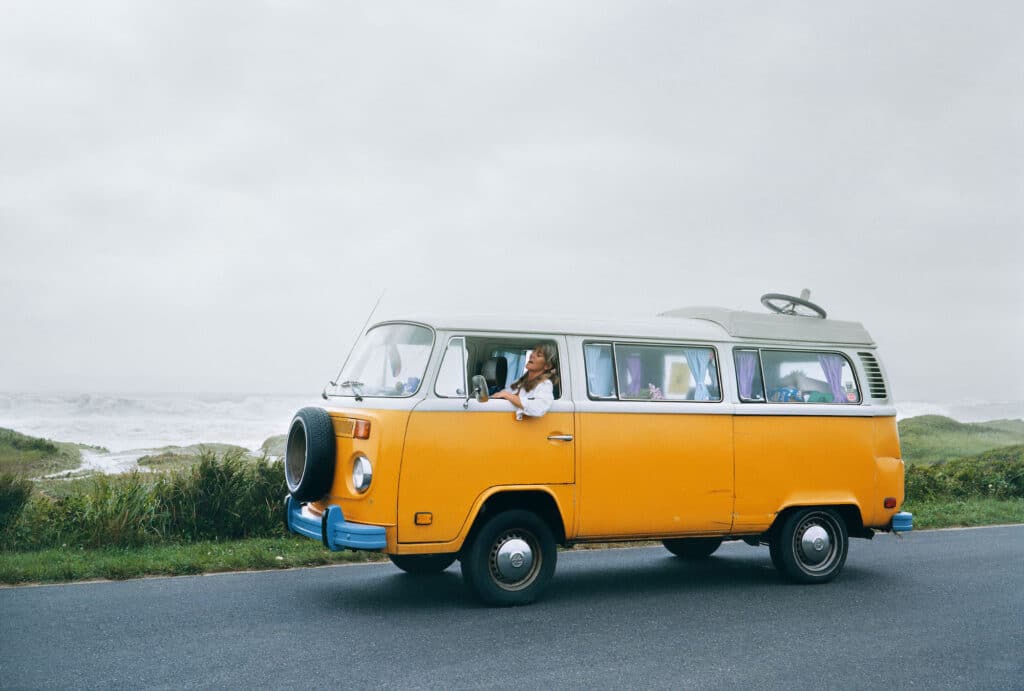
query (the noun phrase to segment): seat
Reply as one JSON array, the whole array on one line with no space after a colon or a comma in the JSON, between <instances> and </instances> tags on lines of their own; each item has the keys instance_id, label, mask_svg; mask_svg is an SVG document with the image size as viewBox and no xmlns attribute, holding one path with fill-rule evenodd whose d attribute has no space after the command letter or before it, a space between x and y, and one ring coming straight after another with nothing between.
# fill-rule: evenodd
<instances>
[{"instance_id":1,"label":"seat","mask_svg":"<svg viewBox=\"0 0 1024 691\"><path fill-rule=\"evenodd\" d=\"M507 360L504 356L496 356L488 359L484 361L481 369L481 373L484 377L488 385L490 395L505 388L507 380L508 365Z\"/></svg>"}]
</instances>

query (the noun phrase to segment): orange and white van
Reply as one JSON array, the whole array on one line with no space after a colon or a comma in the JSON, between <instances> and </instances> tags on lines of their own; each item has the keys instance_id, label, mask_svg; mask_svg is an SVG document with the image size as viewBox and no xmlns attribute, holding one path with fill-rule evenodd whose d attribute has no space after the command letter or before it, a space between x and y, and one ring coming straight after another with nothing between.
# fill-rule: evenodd
<instances>
[{"instance_id":1,"label":"orange and white van","mask_svg":"<svg viewBox=\"0 0 1024 691\"><path fill-rule=\"evenodd\" d=\"M287 522L291 531L322 541L327 548L383 551L407 573L436 573L459 559L465 583L485 602L502 605L534 601L554 572L558 545L631 540L659 540L680 559L708 558L726 539L768 546L773 564L791 580L813 584L833 580L845 564L849 537L870 538L875 531L910 531L913 517L899 509L904 497L904 470L890 388L873 340L859 323L791 313L805 301L791 297L775 314L693 307L638 321L504 317L417 316L374 324L362 334L337 381L324 390L324 403L299 410L291 424L286 448ZM543 341L556 345L560 378L550 410L542 416L517 418L513 404L487 395L520 377L529 351Z\"/></svg>"}]
</instances>

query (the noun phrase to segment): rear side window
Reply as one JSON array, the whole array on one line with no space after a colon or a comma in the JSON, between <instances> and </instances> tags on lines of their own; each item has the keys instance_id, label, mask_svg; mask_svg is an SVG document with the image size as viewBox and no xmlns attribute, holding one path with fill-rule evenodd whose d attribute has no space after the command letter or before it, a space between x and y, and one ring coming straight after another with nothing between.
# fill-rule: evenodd
<instances>
[{"instance_id":1,"label":"rear side window","mask_svg":"<svg viewBox=\"0 0 1024 691\"><path fill-rule=\"evenodd\" d=\"M757 400L759 377L763 375L763 388L767 402L846 404L856 404L861 402L861 395L853 369L848 359L840 353L817 351L793 351L760 349L760 372L755 366L751 375L745 363L748 357L744 353L757 351L736 351L737 365L737 375L740 397L744 401ZM747 385L748 377L752 379L748 390Z\"/></svg>"},{"instance_id":2,"label":"rear side window","mask_svg":"<svg viewBox=\"0 0 1024 691\"><path fill-rule=\"evenodd\" d=\"M715 350L707 347L676 345L667 345L590 343L584 346L588 393L591 399L609 400L693 401L713 402L722 401Z\"/></svg>"}]
</instances>

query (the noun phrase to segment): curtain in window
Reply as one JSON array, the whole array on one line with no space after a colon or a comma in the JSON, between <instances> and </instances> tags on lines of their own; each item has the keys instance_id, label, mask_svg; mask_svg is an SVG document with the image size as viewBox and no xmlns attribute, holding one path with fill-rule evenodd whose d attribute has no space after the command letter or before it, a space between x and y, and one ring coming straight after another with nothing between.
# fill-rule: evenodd
<instances>
[{"instance_id":1,"label":"curtain in window","mask_svg":"<svg viewBox=\"0 0 1024 691\"><path fill-rule=\"evenodd\" d=\"M588 382L588 390L592 395L602 397L609 397L613 395L613 368L610 350L609 346L595 345L587 345L584 350Z\"/></svg>"},{"instance_id":2,"label":"curtain in window","mask_svg":"<svg viewBox=\"0 0 1024 691\"><path fill-rule=\"evenodd\" d=\"M735 356L737 369L738 385L741 399L750 400L752 397L752 388L757 360L756 352L746 351L736 351Z\"/></svg>"},{"instance_id":3,"label":"curtain in window","mask_svg":"<svg viewBox=\"0 0 1024 691\"><path fill-rule=\"evenodd\" d=\"M695 391L693 400L702 401L710 400L709 393L705 381L707 374L710 357L710 351L702 349L685 349L684 353L695 381Z\"/></svg>"},{"instance_id":4,"label":"curtain in window","mask_svg":"<svg viewBox=\"0 0 1024 691\"><path fill-rule=\"evenodd\" d=\"M844 359L838 355L820 354L818 358L819 363L823 370L827 381L832 392L833 402L838 403L846 403L845 393L842 384L842 374Z\"/></svg>"},{"instance_id":5,"label":"curtain in window","mask_svg":"<svg viewBox=\"0 0 1024 691\"><path fill-rule=\"evenodd\" d=\"M629 382L626 391L627 396L638 397L641 386L641 378L642 370L641 359L638 354L633 354L628 356L627 361L627 371L629 378Z\"/></svg>"}]
</instances>

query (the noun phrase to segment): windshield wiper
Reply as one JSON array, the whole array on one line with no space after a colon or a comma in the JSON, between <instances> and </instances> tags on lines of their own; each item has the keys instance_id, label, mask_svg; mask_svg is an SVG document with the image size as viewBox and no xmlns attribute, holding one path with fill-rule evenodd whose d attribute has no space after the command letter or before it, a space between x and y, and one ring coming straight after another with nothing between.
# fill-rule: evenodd
<instances>
[{"instance_id":1,"label":"windshield wiper","mask_svg":"<svg viewBox=\"0 0 1024 691\"><path fill-rule=\"evenodd\" d=\"M356 401L360 402L363 400L363 396L361 387L365 385L361 382L352 380L348 380L337 385L340 387L347 387L353 390Z\"/></svg>"}]
</instances>

